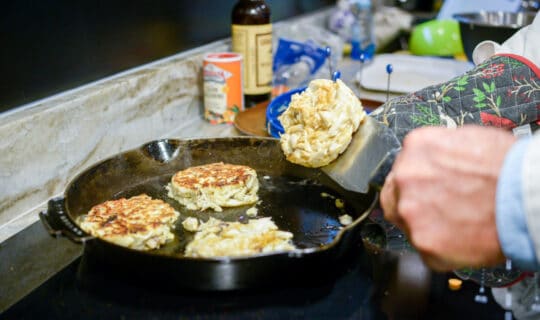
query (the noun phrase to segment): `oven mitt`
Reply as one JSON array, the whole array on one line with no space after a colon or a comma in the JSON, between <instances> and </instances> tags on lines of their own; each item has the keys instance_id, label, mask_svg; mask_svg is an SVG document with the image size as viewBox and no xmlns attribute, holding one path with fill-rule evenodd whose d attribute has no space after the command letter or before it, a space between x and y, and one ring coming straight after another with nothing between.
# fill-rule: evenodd
<instances>
[{"instance_id":1,"label":"oven mitt","mask_svg":"<svg viewBox=\"0 0 540 320\"><path fill-rule=\"evenodd\" d=\"M373 117L386 124L393 130L400 141L412 129L424 126L436 126L457 127L466 124L475 124L500 127L509 129L526 124L533 124L540 119L540 70L532 62L521 56L510 54L499 54L491 57L468 72L449 81L441 84L430 86L410 94L392 99L371 113Z\"/></svg>"},{"instance_id":2,"label":"oven mitt","mask_svg":"<svg viewBox=\"0 0 540 320\"><path fill-rule=\"evenodd\" d=\"M540 117L540 70L529 59L515 54L501 53L486 59L470 71L447 82L425 88L416 92L390 100L370 114L376 119L388 125L396 134L401 142L406 134L414 128L431 125L436 126L458 127L467 124L475 124L500 127L509 129L526 124L532 124L534 128ZM483 269L482 277L495 280L488 285L491 286L504 278L504 284L511 283L521 280L523 274L517 269L507 270L505 265ZM400 240L399 250L407 250L406 236L397 228L384 220L382 213L379 217L369 216L372 220L383 225L387 235ZM518 314L524 304L515 302L510 309ZM516 294L522 295L520 288L516 287ZM539 312L534 312L532 316L537 317Z\"/></svg>"}]
</instances>

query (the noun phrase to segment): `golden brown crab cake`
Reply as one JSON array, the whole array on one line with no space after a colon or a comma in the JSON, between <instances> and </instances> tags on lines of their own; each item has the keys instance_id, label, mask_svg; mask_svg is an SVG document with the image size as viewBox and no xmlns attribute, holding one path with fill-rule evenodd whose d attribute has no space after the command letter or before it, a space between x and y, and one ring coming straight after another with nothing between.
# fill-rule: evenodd
<instances>
[{"instance_id":1,"label":"golden brown crab cake","mask_svg":"<svg viewBox=\"0 0 540 320\"><path fill-rule=\"evenodd\" d=\"M324 79L317 79L310 82L306 90L301 93L293 95L288 107L279 119L285 131L280 137L281 147L288 161L308 167L320 167L328 164L345 151L352 139L352 135L358 128L367 115L360 101L349 87L340 80L335 81Z\"/></svg>"},{"instance_id":2,"label":"golden brown crab cake","mask_svg":"<svg viewBox=\"0 0 540 320\"><path fill-rule=\"evenodd\" d=\"M203 210L210 208L218 212L222 211L222 207L235 207L254 203L258 201L258 194L259 184L255 170L247 166L230 164L220 162L197 166L188 168L178 172L172 177L171 182L167 185L168 195L189 209L194 210Z\"/></svg>"},{"instance_id":3,"label":"golden brown crab cake","mask_svg":"<svg viewBox=\"0 0 540 320\"><path fill-rule=\"evenodd\" d=\"M123 198L107 201L91 208L87 215L81 216L80 225L83 230L96 237L122 246L138 250L149 250L156 249L174 238L171 228L178 218L179 213L175 211L173 207L161 200L152 198L144 193L127 199Z\"/></svg>"}]
</instances>

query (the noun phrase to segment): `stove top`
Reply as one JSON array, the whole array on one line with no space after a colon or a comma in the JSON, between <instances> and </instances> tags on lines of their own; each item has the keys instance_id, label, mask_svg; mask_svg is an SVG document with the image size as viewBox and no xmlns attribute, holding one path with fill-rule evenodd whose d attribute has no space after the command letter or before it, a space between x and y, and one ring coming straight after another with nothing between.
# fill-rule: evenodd
<instances>
[{"instance_id":1,"label":"stove top","mask_svg":"<svg viewBox=\"0 0 540 320\"><path fill-rule=\"evenodd\" d=\"M94 270L83 255L0 315L1 319L206 319L394 319L504 319L504 311L494 301L488 289L488 304L474 303L474 297L478 292L478 286L472 282L465 282L460 291L450 291L446 284L451 274L432 274L430 286L426 288L426 304L422 306L407 306L407 312L397 312L391 307L399 305L389 286L388 279L392 278L392 260L375 258L358 246L347 260L340 272L329 280L323 280L297 286L260 290L221 292L194 292L180 289L176 292L165 292L156 287L144 288L107 276L107 272Z\"/></svg>"}]
</instances>

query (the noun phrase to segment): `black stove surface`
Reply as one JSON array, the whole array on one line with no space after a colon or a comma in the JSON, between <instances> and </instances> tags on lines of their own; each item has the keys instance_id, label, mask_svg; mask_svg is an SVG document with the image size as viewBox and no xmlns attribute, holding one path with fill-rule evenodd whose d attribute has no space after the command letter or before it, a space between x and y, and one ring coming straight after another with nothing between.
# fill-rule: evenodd
<instances>
[{"instance_id":1,"label":"black stove surface","mask_svg":"<svg viewBox=\"0 0 540 320\"><path fill-rule=\"evenodd\" d=\"M159 287L143 288L107 277L106 272L97 272L90 267L83 256L72 263L24 298L0 315L1 319L222 319L409 319L504 319L504 311L494 301L487 289L489 301L486 305L474 303L474 297L478 290L478 285L466 281L460 291L449 291L445 284L450 274L434 275L426 292L428 303L422 308L408 306L407 316L394 313L388 306L383 311L384 301L390 295L383 278L372 275L390 272L391 266L379 263L360 248L347 260L342 269L332 280L323 280L297 286L253 291L211 292L194 292L181 289L173 293L161 291Z\"/></svg>"}]
</instances>

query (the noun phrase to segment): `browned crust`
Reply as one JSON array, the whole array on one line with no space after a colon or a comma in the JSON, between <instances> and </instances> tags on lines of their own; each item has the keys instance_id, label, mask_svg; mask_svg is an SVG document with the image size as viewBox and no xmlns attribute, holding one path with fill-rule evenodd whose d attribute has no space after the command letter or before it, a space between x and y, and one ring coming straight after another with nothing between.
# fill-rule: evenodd
<instances>
[{"instance_id":1,"label":"browned crust","mask_svg":"<svg viewBox=\"0 0 540 320\"><path fill-rule=\"evenodd\" d=\"M106 236L119 236L137 233L143 234L164 224L164 221L170 221L175 215L174 208L160 199L153 199L146 194L142 194L128 199L122 198L115 200L110 200L92 207L85 218L85 223L92 223L104 232Z\"/></svg>"},{"instance_id":2,"label":"browned crust","mask_svg":"<svg viewBox=\"0 0 540 320\"><path fill-rule=\"evenodd\" d=\"M190 189L221 187L232 185L244 185L248 179L255 174L254 170L248 166L228 164L221 162L192 167L178 172L172 177L172 182L175 186Z\"/></svg>"}]
</instances>

